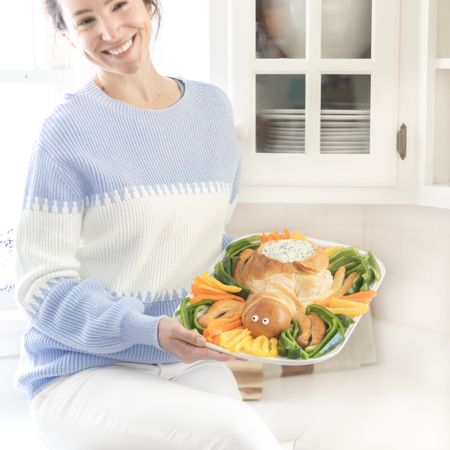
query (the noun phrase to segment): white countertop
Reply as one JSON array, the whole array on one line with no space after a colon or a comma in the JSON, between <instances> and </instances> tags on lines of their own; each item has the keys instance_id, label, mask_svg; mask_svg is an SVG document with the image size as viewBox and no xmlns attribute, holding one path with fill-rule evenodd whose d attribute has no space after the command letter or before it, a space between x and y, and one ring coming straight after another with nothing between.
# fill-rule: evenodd
<instances>
[{"instance_id":1,"label":"white countertop","mask_svg":"<svg viewBox=\"0 0 450 450\"><path fill-rule=\"evenodd\" d=\"M378 362L353 369L319 372L319 368L312 374L264 380L264 391L262 400L247 403L259 413L281 442L297 439L297 450L449 450L450 444L450 336L438 334L378 320L373 320ZM17 358L2 358L0 364L0 447L10 450L26 448L36 450L45 448L38 441L35 430L30 419L24 394L12 389L11 379L17 363ZM370 346L370 339L363 332L365 357L373 358L373 350ZM345 357L340 360L348 364L351 358Z\"/></svg>"},{"instance_id":2,"label":"white countertop","mask_svg":"<svg viewBox=\"0 0 450 450\"><path fill-rule=\"evenodd\" d=\"M264 394L260 401L249 403L273 429L280 441L293 440L298 437L295 450L373 450L450 450L450 336L439 334L375 319L373 325L378 357L377 363L348 370L331 371L281 378L268 379L264 381ZM426 314L431 320L432 311Z\"/></svg>"}]
</instances>

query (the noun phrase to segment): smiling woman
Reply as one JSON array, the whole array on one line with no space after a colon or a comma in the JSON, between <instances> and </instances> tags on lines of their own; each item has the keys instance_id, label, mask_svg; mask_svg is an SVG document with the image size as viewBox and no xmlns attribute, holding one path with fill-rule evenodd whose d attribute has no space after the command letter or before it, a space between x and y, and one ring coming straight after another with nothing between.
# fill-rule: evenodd
<instances>
[{"instance_id":1,"label":"smiling woman","mask_svg":"<svg viewBox=\"0 0 450 450\"><path fill-rule=\"evenodd\" d=\"M207 269L225 245L224 231L235 206L239 189L240 156L234 129L232 107L224 91L211 83L161 74L155 67L150 50L153 34L152 17L160 19L155 1L58 0L47 4L57 30L93 67L92 76L82 85L68 91L44 121L38 133L28 173L17 235L17 299L30 322L23 340L23 351L16 383L30 394L32 416L50 450L111 448L136 449L208 448L261 450L280 448L274 436L255 412L242 402L235 378L224 362L234 358L207 348L203 337L183 327L172 315L187 293L194 274ZM192 415L192 404L202 404Z\"/></svg>"}]
</instances>

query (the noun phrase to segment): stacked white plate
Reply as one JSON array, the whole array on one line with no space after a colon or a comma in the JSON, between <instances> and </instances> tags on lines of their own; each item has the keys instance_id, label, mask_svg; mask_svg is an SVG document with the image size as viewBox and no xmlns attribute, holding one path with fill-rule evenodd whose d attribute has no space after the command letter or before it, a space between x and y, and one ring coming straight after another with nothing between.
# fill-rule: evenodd
<instances>
[{"instance_id":1,"label":"stacked white plate","mask_svg":"<svg viewBox=\"0 0 450 450\"><path fill-rule=\"evenodd\" d=\"M263 144L259 151L270 153L304 153L305 149L305 109L267 109L262 111L259 115L263 122Z\"/></svg>"},{"instance_id":2,"label":"stacked white plate","mask_svg":"<svg viewBox=\"0 0 450 450\"><path fill-rule=\"evenodd\" d=\"M320 152L323 154L368 154L370 150L370 111L367 109L356 110L348 109L323 109L321 112L321 143Z\"/></svg>"}]
</instances>

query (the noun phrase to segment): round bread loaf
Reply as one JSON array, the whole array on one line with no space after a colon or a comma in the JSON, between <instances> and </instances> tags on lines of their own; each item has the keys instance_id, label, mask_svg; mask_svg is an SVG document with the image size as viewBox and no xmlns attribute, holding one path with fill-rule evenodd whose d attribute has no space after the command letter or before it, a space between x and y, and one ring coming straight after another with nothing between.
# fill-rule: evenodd
<instances>
[{"instance_id":1,"label":"round bread loaf","mask_svg":"<svg viewBox=\"0 0 450 450\"><path fill-rule=\"evenodd\" d=\"M242 314L242 322L244 327L249 329L254 337L264 335L269 338L278 337L280 333L290 325L292 315L288 307L276 300L270 297L270 295L265 296L261 294L257 297L255 297L245 304Z\"/></svg>"},{"instance_id":2,"label":"round bread loaf","mask_svg":"<svg viewBox=\"0 0 450 450\"><path fill-rule=\"evenodd\" d=\"M240 282L255 293L271 290L278 290L282 284L305 305L323 297L332 285L333 278L328 269L329 260L325 249L318 245L309 241L287 240L280 240L276 241L270 241L260 245L246 261L239 274Z\"/></svg>"}]
</instances>

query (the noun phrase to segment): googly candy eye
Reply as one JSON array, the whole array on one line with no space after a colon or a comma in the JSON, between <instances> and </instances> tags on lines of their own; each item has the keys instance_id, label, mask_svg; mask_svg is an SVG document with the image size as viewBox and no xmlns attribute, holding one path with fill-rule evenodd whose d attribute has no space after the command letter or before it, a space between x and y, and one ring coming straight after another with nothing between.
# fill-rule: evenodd
<instances>
[{"instance_id":1,"label":"googly candy eye","mask_svg":"<svg viewBox=\"0 0 450 450\"><path fill-rule=\"evenodd\" d=\"M262 319L262 323L265 325L268 325L270 321L269 318L266 317Z\"/></svg>"},{"instance_id":2,"label":"googly candy eye","mask_svg":"<svg viewBox=\"0 0 450 450\"><path fill-rule=\"evenodd\" d=\"M257 322L259 320L259 316L257 315L253 315L252 317L252 321L255 322Z\"/></svg>"}]
</instances>

